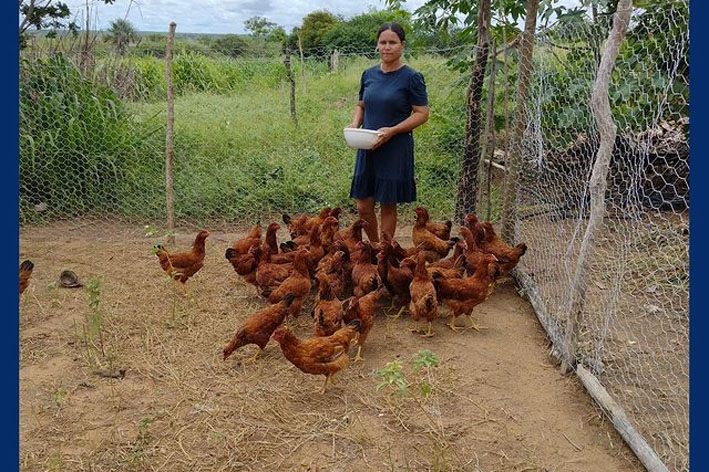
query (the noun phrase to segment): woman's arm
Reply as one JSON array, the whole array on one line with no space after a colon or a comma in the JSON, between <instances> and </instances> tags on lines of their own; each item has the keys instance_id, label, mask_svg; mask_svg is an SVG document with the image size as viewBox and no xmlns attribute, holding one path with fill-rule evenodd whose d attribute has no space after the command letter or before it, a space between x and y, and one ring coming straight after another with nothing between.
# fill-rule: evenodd
<instances>
[{"instance_id":1,"label":"woman's arm","mask_svg":"<svg viewBox=\"0 0 709 472\"><path fill-rule=\"evenodd\" d=\"M355 107L353 117L348 127L353 128L359 128L363 121L364 113L364 103L361 99Z\"/></svg>"},{"instance_id":2,"label":"woman's arm","mask_svg":"<svg viewBox=\"0 0 709 472\"><path fill-rule=\"evenodd\" d=\"M413 112L407 119L393 127L383 127L378 129L379 137L371 149L375 149L385 143L396 134L405 133L414 129L427 121L429 117L429 107L426 105L412 105Z\"/></svg>"}]
</instances>

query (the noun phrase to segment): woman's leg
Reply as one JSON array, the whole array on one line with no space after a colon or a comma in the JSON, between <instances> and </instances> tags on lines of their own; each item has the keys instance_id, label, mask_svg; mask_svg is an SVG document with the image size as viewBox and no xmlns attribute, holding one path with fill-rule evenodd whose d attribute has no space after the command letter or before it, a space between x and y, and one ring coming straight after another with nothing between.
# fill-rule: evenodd
<instances>
[{"instance_id":1,"label":"woman's leg","mask_svg":"<svg viewBox=\"0 0 709 472\"><path fill-rule=\"evenodd\" d=\"M378 233L378 228L376 215L374 211L375 202L373 197L369 197L362 199L356 199L357 207L359 218L365 220L368 224L365 230L370 242L375 243L379 242Z\"/></svg>"},{"instance_id":2,"label":"woman's leg","mask_svg":"<svg viewBox=\"0 0 709 472\"><path fill-rule=\"evenodd\" d=\"M397 208L396 204L389 204L381 203L381 224L382 234L385 232L389 233L393 239L395 234L397 222Z\"/></svg>"}]
</instances>

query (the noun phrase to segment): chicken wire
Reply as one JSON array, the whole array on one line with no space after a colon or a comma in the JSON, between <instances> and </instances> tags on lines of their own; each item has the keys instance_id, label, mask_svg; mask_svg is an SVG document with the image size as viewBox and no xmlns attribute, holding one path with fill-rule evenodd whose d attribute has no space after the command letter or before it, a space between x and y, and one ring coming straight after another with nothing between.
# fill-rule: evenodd
<instances>
[{"instance_id":1,"label":"chicken wire","mask_svg":"<svg viewBox=\"0 0 709 472\"><path fill-rule=\"evenodd\" d=\"M356 210L348 195L355 151L346 147L341 131L351 119L363 69L377 63L378 57L373 48L362 51L307 51L302 61L298 51L292 51L291 60L295 82L297 125L290 117L290 85L282 57L215 58L193 53L177 53L172 61L175 91L175 219L181 226L216 226L254 220L285 211L316 211L325 206L341 205L352 213ZM164 62L161 58L94 54L87 56L80 45L59 47L48 41L35 43L22 54L20 76L20 221L22 225L69 223L72 227L87 228L106 222L165 226L165 144L166 98ZM425 127L415 133L419 199L430 202L433 216L449 214L454 202L450 197L457 184L457 163L463 132L457 125L465 110L463 93L468 73L449 69L448 59L468 48L461 47L410 51L405 60L425 75L431 100L442 113L439 125ZM408 205L401 212L405 219L414 213Z\"/></svg>"},{"instance_id":2,"label":"chicken wire","mask_svg":"<svg viewBox=\"0 0 709 472\"><path fill-rule=\"evenodd\" d=\"M606 223L597 243L581 326L581 360L592 369L671 470L688 470L688 39L686 0L647 12L637 9L615 67L610 93L619 133L609 176ZM292 51L298 126L290 120L290 86L281 57L258 57L212 60L197 53L177 53L172 63L175 88L175 214L179 226L214 228L269 218L282 211L314 211L326 205L340 205L354 213L348 193L355 152L344 145L340 130L350 121L362 71L378 61L374 49L306 52L302 61L298 51ZM20 221L22 234L39 225L68 225L77 232L111 224L165 225L165 64L159 59L85 55L80 48L33 43L22 55L20 74ZM601 47L609 29L608 20L559 23L539 33L536 39L515 237L530 246L517 271L525 289L542 303L535 307L551 332L563 335L566 319L563 309L588 215L588 182L598 140L588 104ZM432 110L430 121L415 132L418 202L428 206L434 219L453 217L465 140L466 98L474 49L467 45L407 52L405 61L425 76ZM504 161L514 102L516 49L498 54L494 121L479 142L494 147L495 160ZM499 217L500 165L494 164L490 194L477 211L493 221ZM407 204L400 211L404 221L413 213ZM472 117L482 130L487 117ZM487 195L485 179L477 192ZM31 257L33 247L22 247Z\"/></svg>"},{"instance_id":3,"label":"chicken wire","mask_svg":"<svg viewBox=\"0 0 709 472\"><path fill-rule=\"evenodd\" d=\"M674 1L648 9L635 9L611 77L609 96L613 117L618 130L607 179L606 216L595 240L580 324L577 359L595 374L671 471L687 471L689 467L689 277L689 161L688 128L689 123L688 2ZM573 22L561 22L538 33L535 46L531 92L527 108L514 240L526 242L530 249L518 266L518 275L560 352L565 352L563 344L568 314L565 310L570 295L579 252L589 217L589 181L600 139L589 104L603 45L610 29L610 18L583 18Z\"/></svg>"}]
</instances>

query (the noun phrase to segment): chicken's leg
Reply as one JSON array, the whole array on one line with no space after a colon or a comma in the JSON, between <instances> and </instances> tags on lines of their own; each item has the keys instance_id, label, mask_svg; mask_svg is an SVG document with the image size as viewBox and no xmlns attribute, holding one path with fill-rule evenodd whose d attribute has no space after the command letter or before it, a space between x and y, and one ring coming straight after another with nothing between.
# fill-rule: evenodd
<instances>
[{"instance_id":1,"label":"chicken's leg","mask_svg":"<svg viewBox=\"0 0 709 472\"><path fill-rule=\"evenodd\" d=\"M360 345L359 344L356 356L353 358L353 362L361 361L365 360L360 356L362 346Z\"/></svg>"},{"instance_id":2,"label":"chicken's leg","mask_svg":"<svg viewBox=\"0 0 709 472\"><path fill-rule=\"evenodd\" d=\"M432 331L432 322L430 321L428 321L428 329L426 333L423 335L426 337L433 337L434 335L434 333Z\"/></svg>"},{"instance_id":3,"label":"chicken's leg","mask_svg":"<svg viewBox=\"0 0 709 472\"><path fill-rule=\"evenodd\" d=\"M394 320L398 319L404 311L406 309L406 305L403 305L399 311L398 310L397 314L392 317L392 316L387 315L388 317L393 319Z\"/></svg>"},{"instance_id":4,"label":"chicken's leg","mask_svg":"<svg viewBox=\"0 0 709 472\"><path fill-rule=\"evenodd\" d=\"M264 351L259 347L257 345L257 349L258 349L254 355L248 358L243 361L244 364L252 362L258 359L262 353Z\"/></svg>"},{"instance_id":5,"label":"chicken's leg","mask_svg":"<svg viewBox=\"0 0 709 472\"><path fill-rule=\"evenodd\" d=\"M321 394L324 394L326 390L326 387L331 376L327 375L321 391Z\"/></svg>"},{"instance_id":6,"label":"chicken's leg","mask_svg":"<svg viewBox=\"0 0 709 472\"><path fill-rule=\"evenodd\" d=\"M456 332L462 331L466 329L464 327L456 326L455 322L457 318L456 315L451 313L450 316L449 321L447 325L450 329Z\"/></svg>"},{"instance_id":7,"label":"chicken's leg","mask_svg":"<svg viewBox=\"0 0 709 472\"><path fill-rule=\"evenodd\" d=\"M466 316L470 324L469 328L479 331L483 328L482 326L478 325L473 321L472 316L471 314L466 314Z\"/></svg>"}]
</instances>

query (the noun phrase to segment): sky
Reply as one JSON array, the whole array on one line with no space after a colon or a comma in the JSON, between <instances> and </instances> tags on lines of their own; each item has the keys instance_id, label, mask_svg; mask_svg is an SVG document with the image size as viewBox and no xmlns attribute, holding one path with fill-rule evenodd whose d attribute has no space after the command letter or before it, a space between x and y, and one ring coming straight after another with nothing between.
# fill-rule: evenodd
<instances>
[{"instance_id":1,"label":"sky","mask_svg":"<svg viewBox=\"0 0 709 472\"><path fill-rule=\"evenodd\" d=\"M106 5L100 0L90 0L91 20L100 29L107 29L112 20L127 17L141 31L167 31L169 22L175 21L177 25L177 32L190 33L246 33L243 22L252 16L261 16L283 27L288 31L301 24L303 17L312 11L323 9L348 18L367 11L371 8L384 9L384 0L366 0L362 2L358 0L132 0L115 0L114 5ZM65 0L82 24L86 4L80 0ZM404 4L405 9L413 10L423 4L426 0L407 0Z\"/></svg>"},{"instance_id":2,"label":"sky","mask_svg":"<svg viewBox=\"0 0 709 472\"><path fill-rule=\"evenodd\" d=\"M88 0L91 12L91 22L104 31L114 19L127 17L141 31L167 31L169 22L176 21L178 33L247 33L244 29L244 21L253 16L261 16L283 27L289 32L292 28L301 24L303 17L312 11L326 9L335 14L348 18L367 11L372 8L384 9L384 0L193 0L115 0L114 5L105 5L102 0ZM86 0L65 0L76 17L83 25ZM406 0L402 5L407 9L412 11L424 4L426 0ZM558 3L570 6L579 4L578 0L562 0Z\"/></svg>"}]
</instances>

